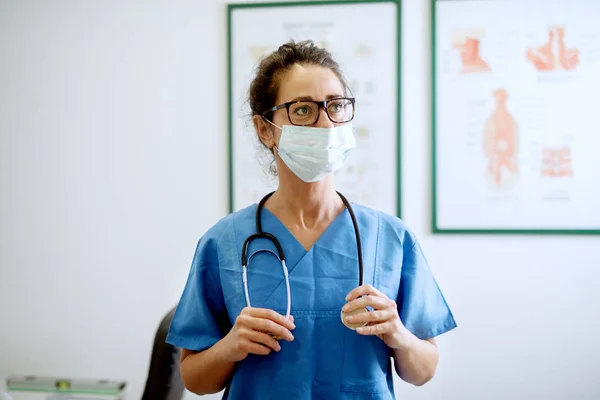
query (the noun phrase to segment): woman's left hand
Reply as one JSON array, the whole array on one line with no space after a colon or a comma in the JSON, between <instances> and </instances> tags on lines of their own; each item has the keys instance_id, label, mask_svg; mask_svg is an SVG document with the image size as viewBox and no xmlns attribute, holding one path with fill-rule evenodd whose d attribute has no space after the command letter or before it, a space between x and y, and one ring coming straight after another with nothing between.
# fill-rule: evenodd
<instances>
[{"instance_id":1,"label":"woman's left hand","mask_svg":"<svg viewBox=\"0 0 600 400\"><path fill-rule=\"evenodd\" d=\"M393 349L399 349L408 348L410 341L410 334L401 321L398 312L396 302L369 284L365 284L356 288L349 293L346 298L348 302L342 309L343 312L349 312L358 308L372 307L372 311L345 317L348 322L353 323L367 322L368 325L356 329L356 332L362 335L376 335L385 342L387 346Z\"/></svg>"}]
</instances>

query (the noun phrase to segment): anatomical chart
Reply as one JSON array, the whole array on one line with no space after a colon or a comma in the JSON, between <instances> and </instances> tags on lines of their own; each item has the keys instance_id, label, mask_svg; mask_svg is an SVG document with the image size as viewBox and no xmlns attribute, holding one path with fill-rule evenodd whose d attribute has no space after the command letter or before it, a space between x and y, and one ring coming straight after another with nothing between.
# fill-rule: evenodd
<instances>
[{"instance_id":1,"label":"anatomical chart","mask_svg":"<svg viewBox=\"0 0 600 400\"><path fill-rule=\"evenodd\" d=\"M496 230L567 231L600 231L600 128L598 122L598 96L600 85L600 1L591 0L505 1L438 0L435 5L435 80L434 84L435 120L435 164L434 223L437 230L477 231Z\"/></svg>"},{"instance_id":2,"label":"anatomical chart","mask_svg":"<svg viewBox=\"0 0 600 400\"><path fill-rule=\"evenodd\" d=\"M355 117L352 123L357 144L343 168L336 175L336 188L349 199L395 215L398 209L399 190L398 183L398 84L398 24L396 4L392 2L368 3L290 6L246 7L233 10L231 18L232 156L232 207L234 211L256 202L269 191L277 188L277 180L267 172L268 163L274 159L259 143L250 119L247 98L248 87L260 59L292 38L297 41L310 39L320 46L327 48L341 65L356 101Z\"/></svg>"}]
</instances>

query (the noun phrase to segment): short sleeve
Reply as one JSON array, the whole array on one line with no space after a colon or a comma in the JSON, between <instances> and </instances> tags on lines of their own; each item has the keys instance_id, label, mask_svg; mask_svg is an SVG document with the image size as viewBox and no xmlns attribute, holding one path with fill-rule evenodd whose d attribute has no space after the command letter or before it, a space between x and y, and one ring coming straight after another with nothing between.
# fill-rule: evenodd
<instances>
[{"instance_id":1,"label":"short sleeve","mask_svg":"<svg viewBox=\"0 0 600 400\"><path fill-rule=\"evenodd\" d=\"M227 333L230 328L219 278L218 253L216 240L203 237L199 242L195 252L189 274L181 297L174 314L167 337L166 342L180 348L196 351L201 351L211 347L216 343Z\"/></svg>"},{"instance_id":2,"label":"short sleeve","mask_svg":"<svg viewBox=\"0 0 600 400\"><path fill-rule=\"evenodd\" d=\"M435 279L418 242L410 235L411 240L404 244L408 247L404 254L399 293L397 302L399 310L400 318L406 328L419 338L425 340L439 335L455 328L457 324L449 307Z\"/></svg>"}]
</instances>

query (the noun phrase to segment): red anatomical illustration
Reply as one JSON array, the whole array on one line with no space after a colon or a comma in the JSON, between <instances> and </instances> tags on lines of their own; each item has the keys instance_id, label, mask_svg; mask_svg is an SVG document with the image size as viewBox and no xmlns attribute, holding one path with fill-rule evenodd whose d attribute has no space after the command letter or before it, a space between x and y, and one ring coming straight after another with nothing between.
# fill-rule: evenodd
<instances>
[{"instance_id":1,"label":"red anatomical illustration","mask_svg":"<svg viewBox=\"0 0 600 400\"><path fill-rule=\"evenodd\" d=\"M536 48L529 48L527 51L527 58L534 66L539 71L553 71L558 69L567 70L573 70L579 63L579 49L567 48L565 41L565 27L551 27L548 32L548 42L541 46Z\"/></svg>"},{"instance_id":2,"label":"red anatomical illustration","mask_svg":"<svg viewBox=\"0 0 600 400\"><path fill-rule=\"evenodd\" d=\"M495 108L493 113L487 121L484 128L483 147L484 154L488 160L488 175L495 186L501 188L507 187L511 184L518 173L518 167L517 156L519 148L518 143L518 131L517 124L507 108L506 102L508 96L506 90L502 89L494 90L495 104Z\"/></svg>"}]
</instances>

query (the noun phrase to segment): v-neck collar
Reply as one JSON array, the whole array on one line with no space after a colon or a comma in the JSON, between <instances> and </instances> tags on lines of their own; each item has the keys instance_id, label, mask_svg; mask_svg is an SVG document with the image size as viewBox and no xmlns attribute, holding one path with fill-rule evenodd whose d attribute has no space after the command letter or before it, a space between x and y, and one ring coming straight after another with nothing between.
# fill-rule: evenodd
<instances>
[{"instance_id":1,"label":"v-neck collar","mask_svg":"<svg viewBox=\"0 0 600 400\"><path fill-rule=\"evenodd\" d=\"M300 242L287 227L279 219L276 215L266 208L263 208L261 216L263 219L264 230L276 236L283 248L287 266L290 272L305 256L311 253L323 242L327 241L329 237L339 231L337 227L344 223L345 219L349 217L349 210L346 208L336 216L307 251Z\"/></svg>"}]
</instances>

